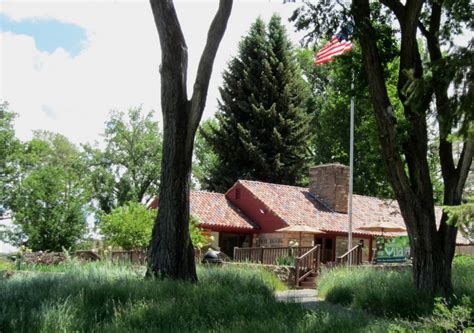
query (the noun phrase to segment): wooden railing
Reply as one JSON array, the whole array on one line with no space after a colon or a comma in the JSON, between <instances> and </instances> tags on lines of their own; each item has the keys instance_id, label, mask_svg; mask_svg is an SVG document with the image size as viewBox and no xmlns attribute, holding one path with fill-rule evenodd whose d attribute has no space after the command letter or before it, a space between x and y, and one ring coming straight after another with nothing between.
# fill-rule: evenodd
<instances>
[{"instance_id":1,"label":"wooden railing","mask_svg":"<svg viewBox=\"0 0 474 333\"><path fill-rule=\"evenodd\" d=\"M350 266L361 265L362 263L362 254L363 246L362 244L358 244L348 251L341 256L337 258L337 264L340 265L346 265Z\"/></svg>"},{"instance_id":2,"label":"wooden railing","mask_svg":"<svg viewBox=\"0 0 474 333\"><path fill-rule=\"evenodd\" d=\"M88 250L77 250L79 251L75 251L74 256L82 260L91 261L96 261L101 260L101 256L99 255L95 252Z\"/></svg>"},{"instance_id":3,"label":"wooden railing","mask_svg":"<svg viewBox=\"0 0 474 333\"><path fill-rule=\"evenodd\" d=\"M119 261L130 262L134 264L144 265L146 262L146 252L144 251L138 251L140 250L133 251L129 250L131 251L112 251L111 256L112 261L116 262Z\"/></svg>"},{"instance_id":4,"label":"wooden railing","mask_svg":"<svg viewBox=\"0 0 474 333\"><path fill-rule=\"evenodd\" d=\"M294 258L301 256L313 248L314 247L272 247L266 248L262 247L256 248L241 248L235 247L234 250L233 261L242 262L247 262L265 264L276 264L277 258L283 258L287 257Z\"/></svg>"},{"instance_id":5,"label":"wooden railing","mask_svg":"<svg viewBox=\"0 0 474 333\"><path fill-rule=\"evenodd\" d=\"M316 245L300 256L297 257L295 261L295 283L296 287L300 286L301 281L312 274L317 274L319 269L320 264L321 250L320 245Z\"/></svg>"}]
</instances>

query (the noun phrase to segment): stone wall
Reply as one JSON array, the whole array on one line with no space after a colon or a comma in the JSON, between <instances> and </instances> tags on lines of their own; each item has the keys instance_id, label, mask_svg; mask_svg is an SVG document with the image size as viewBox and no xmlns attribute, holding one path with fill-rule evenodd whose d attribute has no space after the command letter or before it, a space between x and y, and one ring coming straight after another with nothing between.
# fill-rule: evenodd
<instances>
[{"instance_id":1,"label":"stone wall","mask_svg":"<svg viewBox=\"0 0 474 333\"><path fill-rule=\"evenodd\" d=\"M268 265L254 264L249 263L227 262L223 265L230 265L238 267L252 268L257 269L264 269L270 272L278 278L282 282L289 287L295 287L295 268L292 266Z\"/></svg>"},{"instance_id":2,"label":"stone wall","mask_svg":"<svg viewBox=\"0 0 474 333\"><path fill-rule=\"evenodd\" d=\"M64 262L66 258L64 252L45 252L39 251L41 252L23 253L21 259L23 263L31 264L35 264L54 265Z\"/></svg>"}]
</instances>

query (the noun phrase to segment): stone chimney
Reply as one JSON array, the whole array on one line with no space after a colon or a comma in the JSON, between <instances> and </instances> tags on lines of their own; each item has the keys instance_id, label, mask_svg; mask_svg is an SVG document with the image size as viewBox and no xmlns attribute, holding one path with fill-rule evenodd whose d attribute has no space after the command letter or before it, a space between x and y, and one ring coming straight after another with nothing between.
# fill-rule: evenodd
<instances>
[{"instance_id":1,"label":"stone chimney","mask_svg":"<svg viewBox=\"0 0 474 333\"><path fill-rule=\"evenodd\" d=\"M310 177L309 192L321 199L326 204L335 211L341 213L347 213L348 211L349 174L349 168L344 165L336 163L337 164L328 164L312 167L309 170Z\"/></svg>"}]
</instances>

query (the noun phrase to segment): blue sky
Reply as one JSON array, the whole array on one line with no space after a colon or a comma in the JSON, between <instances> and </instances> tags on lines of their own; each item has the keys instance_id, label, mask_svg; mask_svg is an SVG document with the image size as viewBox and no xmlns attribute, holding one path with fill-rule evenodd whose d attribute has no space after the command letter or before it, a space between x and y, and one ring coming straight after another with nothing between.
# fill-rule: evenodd
<instances>
[{"instance_id":1,"label":"blue sky","mask_svg":"<svg viewBox=\"0 0 474 333\"><path fill-rule=\"evenodd\" d=\"M0 31L9 32L16 34L28 35L34 39L38 50L52 53L58 48L62 48L73 56L77 56L86 45L87 38L87 34L85 29L75 24L62 22L54 19L30 18L17 21L13 20L4 14L0 14Z\"/></svg>"}]
</instances>

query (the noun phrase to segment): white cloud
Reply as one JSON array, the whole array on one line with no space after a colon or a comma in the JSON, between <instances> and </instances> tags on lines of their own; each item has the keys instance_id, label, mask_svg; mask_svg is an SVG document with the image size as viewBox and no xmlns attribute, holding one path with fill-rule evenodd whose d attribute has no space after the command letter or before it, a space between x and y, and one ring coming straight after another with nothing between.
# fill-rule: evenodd
<instances>
[{"instance_id":1,"label":"white cloud","mask_svg":"<svg viewBox=\"0 0 474 333\"><path fill-rule=\"evenodd\" d=\"M3 2L1 12L16 20L33 17L50 18L77 24L86 29L88 36L87 47L75 58L62 49L58 49L52 54L38 51L31 37L1 32L1 53L0 57L1 73L0 98L10 102L11 109L19 114L16 123L17 135L24 140L30 138L33 129L44 129L61 133L77 143L98 140L111 109L125 109L130 106L143 105L145 110L154 109L161 120L159 100L160 90L159 72L160 54L159 41L150 7L148 2L81 2L18 2ZM204 117L209 117L215 112L222 72L231 56L236 54L238 43L256 17L260 16L267 21L274 12L279 12L285 23L296 4L283 5L281 1L273 1L235 1L228 27L216 58ZM188 95L192 94L191 90L200 55L204 46L208 28L217 7L217 1L178 1L176 7L187 42L189 52ZM294 29L288 23L289 31Z\"/></svg>"}]
</instances>

